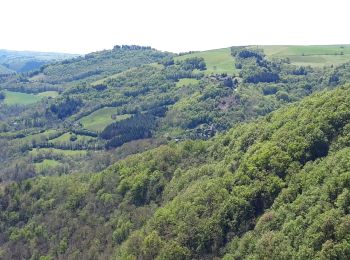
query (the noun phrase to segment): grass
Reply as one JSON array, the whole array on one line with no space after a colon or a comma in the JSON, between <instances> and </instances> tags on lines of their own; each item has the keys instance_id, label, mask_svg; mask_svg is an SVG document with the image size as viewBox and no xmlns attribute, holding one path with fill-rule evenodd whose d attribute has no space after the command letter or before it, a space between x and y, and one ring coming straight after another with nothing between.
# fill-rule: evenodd
<instances>
[{"instance_id":1,"label":"grass","mask_svg":"<svg viewBox=\"0 0 350 260\"><path fill-rule=\"evenodd\" d=\"M281 46L283 45L277 46L269 45L267 46L258 46L259 48L263 48L265 53L268 57L289 58L292 64L303 66L309 66L318 67L334 65L339 65L346 62L350 61L350 45L326 45L294 46Z\"/></svg>"},{"instance_id":2,"label":"grass","mask_svg":"<svg viewBox=\"0 0 350 260\"><path fill-rule=\"evenodd\" d=\"M199 80L191 78L182 78L184 79L180 79L176 84L176 87L182 87L188 85L194 85L199 83Z\"/></svg>"},{"instance_id":3,"label":"grass","mask_svg":"<svg viewBox=\"0 0 350 260\"><path fill-rule=\"evenodd\" d=\"M57 161L49 159L44 159L43 161L39 163L35 163L34 165L36 173L37 172L41 172L47 169L55 168L61 165L61 163Z\"/></svg>"},{"instance_id":4,"label":"grass","mask_svg":"<svg viewBox=\"0 0 350 260\"><path fill-rule=\"evenodd\" d=\"M42 92L38 94L38 96L43 97L57 98L56 97L60 94L56 91L44 91L46 92Z\"/></svg>"},{"instance_id":5,"label":"grass","mask_svg":"<svg viewBox=\"0 0 350 260\"><path fill-rule=\"evenodd\" d=\"M71 136L74 134L69 133L65 133L60 136L56 138L51 140L50 143L56 144L56 145L68 143L73 142L79 142L79 141L83 142L88 141L95 138L93 138L93 137L81 135L76 135L77 139L75 141L71 141Z\"/></svg>"},{"instance_id":6,"label":"grass","mask_svg":"<svg viewBox=\"0 0 350 260\"><path fill-rule=\"evenodd\" d=\"M88 153L87 152L86 150L67 150L52 148L38 148L31 150L29 154L33 156L38 156L39 154L46 153L50 153L59 155L70 156L70 157L75 156L84 156Z\"/></svg>"},{"instance_id":7,"label":"grass","mask_svg":"<svg viewBox=\"0 0 350 260\"><path fill-rule=\"evenodd\" d=\"M51 130L44 131L46 132L36 134L28 135L22 138L15 139L23 143L34 142L32 141L41 142L39 141L45 140L45 141L51 138L52 138L53 135L58 134L58 131L56 130L51 129Z\"/></svg>"},{"instance_id":8,"label":"grass","mask_svg":"<svg viewBox=\"0 0 350 260\"><path fill-rule=\"evenodd\" d=\"M226 73L229 75L233 75L237 72L234 66L234 60L231 54L230 48L221 48L223 49L218 49L188 54L181 56L176 57L175 60L183 60L187 58L196 57L202 57L205 61L207 69L206 68L205 74L213 74L211 73L217 74Z\"/></svg>"},{"instance_id":9,"label":"grass","mask_svg":"<svg viewBox=\"0 0 350 260\"><path fill-rule=\"evenodd\" d=\"M112 119L112 116L116 114L118 112L118 108L110 107L104 107L94 112L89 115L82 118L78 121L83 125L83 127L89 130L97 132L101 132L105 127L114 122L122 120L130 117L131 115L129 114L119 115L114 119Z\"/></svg>"},{"instance_id":10,"label":"grass","mask_svg":"<svg viewBox=\"0 0 350 260\"><path fill-rule=\"evenodd\" d=\"M19 92L15 92L6 90L4 91L5 95L5 98L4 103L8 105L28 105L33 104L39 102L42 98L47 97L55 98L60 94L56 91L50 91L42 92L36 95Z\"/></svg>"},{"instance_id":11,"label":"grass","mask_svg":"<svg viewBox=\"0 0 350 260\"><path fill-rule=\"evenodd\" d=\"M9 91L5 90L4 92L5 94L5 98L4 103L8 105L28 105L33 104L41 100L42 98L41 96L30 94L18 92Z\"/></svg>"}]
</instances>

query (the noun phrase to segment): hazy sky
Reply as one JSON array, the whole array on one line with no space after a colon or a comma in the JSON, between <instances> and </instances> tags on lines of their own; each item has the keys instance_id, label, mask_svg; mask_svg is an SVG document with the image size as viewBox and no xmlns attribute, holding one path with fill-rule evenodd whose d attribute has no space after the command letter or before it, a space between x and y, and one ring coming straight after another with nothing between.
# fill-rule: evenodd
<instances>
[{"instance_id":1,"label":"hazy sky","mask_svg":"<svg viewBox=\"0 0 350 260\"><path fill-rule=\"evenodd\" d=\"M82 53L111 48L117 44L130 44L147 45L162 50L178 52L182 51L211 49L236 45L261 44L339 44L350 43L349 8L347 1L335 0L330 1L314 0L219 0L212 1L204 0L90 0L0 0L0 49L51 51Z\"/></svg>"}]
</instances>

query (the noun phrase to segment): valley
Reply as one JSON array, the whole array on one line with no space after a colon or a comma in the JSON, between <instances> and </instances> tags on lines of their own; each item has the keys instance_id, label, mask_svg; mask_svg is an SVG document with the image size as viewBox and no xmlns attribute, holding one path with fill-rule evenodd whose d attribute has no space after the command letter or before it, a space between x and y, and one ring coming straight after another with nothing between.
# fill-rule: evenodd
<instances>
[{"instance_id":1,"label":"valley","mask_svg":"<svg viewBox=\"0 0 350 260\"><path fill-rule=\"evenodd\" d=\"M328 259L331 255L343 260L350 254L349 237L349 178L350 112L349 108L350 74L350 45L307 46L236 46L200 52L172 53L135 45L118 45L111 49L49 62L35 69L23 72L0 73L0 258L9 259L284 259Z\"/></svg>"}]
</instances>

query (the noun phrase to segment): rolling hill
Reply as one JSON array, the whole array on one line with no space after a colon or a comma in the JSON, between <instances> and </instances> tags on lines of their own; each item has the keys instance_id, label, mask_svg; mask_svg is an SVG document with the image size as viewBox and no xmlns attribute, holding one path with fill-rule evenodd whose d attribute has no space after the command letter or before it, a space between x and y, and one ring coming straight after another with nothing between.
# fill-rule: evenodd
<instances>
[{"instance_id":1,"label":"rolling hill","mask_svg":"<svg viewBox=\"0 0 350 260\"><path fill-rule=\"evenodd\" d=\"M207 141L190 141L169 144L128 158L120 161L103 172L92 174L85 173L59 176L43 176L7 185L0 194L0 226L1 234L0 245L2 257L10 259L29 258L57 258L178 259L212 259L216 257L227 259L254 258L258 259L313 258L334 258L345 259L349 254L349 180L350 164L349 160L350 88L347 86L313 95L300 102L287 106L260 119L234 127L227 133ZM50 160L42 163L53 165Z\"/></svg>"},{"instance_id":2,"label":"rolling hill","mask_svg":"<svg viewBox=\"0 0 350 260\"><path fill-rule=\"evenodd\" d=\"M319 46L236 46L214 50L176 54L136 45L121 45L114 48L64 60L50 62L31 72L1 75L0 83L0 258L9 259L245 259L345 259L350 254L349 239L349 106L350 62L349 45Z\"/></svg>"},{"instance_id":3,"label":"rolling hill","mask_svg":"<svg viewBox=\"0 0 350 260\"><path fill-rule=\"evenodd\" d=\"M302 51L307 54L330 53L335 50L337 46L309 47L287 49L280 46L266 46L267 50L250 46L246 47L237 47L179 55L155 50L151 47L131 46L117 46L113 49L89 54L82 57L47 64L40 69L26 74L10 75L2 79L0 86L3 99L0 103L1 118L0 133L0 140L4 146L11 148L1 152L4 164L0 172L0 176L6 181L25 178L38 174L35 165L45 160L52 160L58 162L47 171L55 175L63 170L69 173L83 171L101 170L123 157L174 140L207 139L230 128L238 123L265 115L289 103L297 101L315 92L345 84L350 78L348 71L349 62L338 66L313 67L298 66L289 61L285 55L296 55ZM80 152L86 156L74 160L67 154L71 152ZM47 152L48 148L66 151L60 154ZM17 166L20 162L27 165L22 172ZM53 141L61 136L63 140L59 142ZM33 148L39 152L32 154ZM101 155L107 159L101 160Z\"/></svg>"}]
</instances>

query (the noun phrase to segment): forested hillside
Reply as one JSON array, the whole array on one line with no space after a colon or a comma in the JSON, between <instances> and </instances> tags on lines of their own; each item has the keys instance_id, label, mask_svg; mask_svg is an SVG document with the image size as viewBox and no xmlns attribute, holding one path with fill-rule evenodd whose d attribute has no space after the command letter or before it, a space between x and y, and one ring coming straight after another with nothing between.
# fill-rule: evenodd
<instances>
[{"instance_id":1,"label":"forested hillside","mask_svg":"<svg viewBox=\"0 0 350 260\"><path fill-rule=\"evenodd\" d=\"M175 54L137 45L121 45L114 48L44 65L37 69L22 73L6 73L0 76L0 259L289 259L347 259L350 254L349 204L350 130L350 72L349 46L245 46L198 52Z\"/></svg>"},{"instance_id":2,"label":"forested hillside","mask_svg":"<svg viewBox=\"0 0 350 260\"><path fill-rule=\"evenodd\" d=\"M57 176L41 176L11 183L3 187L0 194L0 254L3 259L107 259L212 259L216 257L231 259L346 259L350 254L349 198L350 170L350 86L345 86L315 94L252 122L238 124L226 133L207 140L173 142L122 160L100 173L80 173Z\"/></svg>"},{"instance_id":3,"label":"forested hillside","mask_svg":"<svg viewBox=\"0 0 350 260\"><path fill-rule=\"evenodd\" d=\"M288 55L302 56L301 51L306 55L320 55L324 53L331 56L329 52L342 50L345 57L348 52L347 46L288 48L275 47L275 51L268 46L257 47L251 46L230 48L201 52L178 54L158 51L149 47L130 45L122 45L106 50L71 59L44 65L40 69L25 73L3 76L0 82L0 145L7 149L0 149L0 181L5 182L29 178L40 175L58 175L64 173L100 171L122 158L173 141L208 139L227 130L238 123L263 116L289 103L297 101L315 92L343 85L350 81L349 64L318 66L300 66L295 64Z\"/></svg>"}]
</instances>

